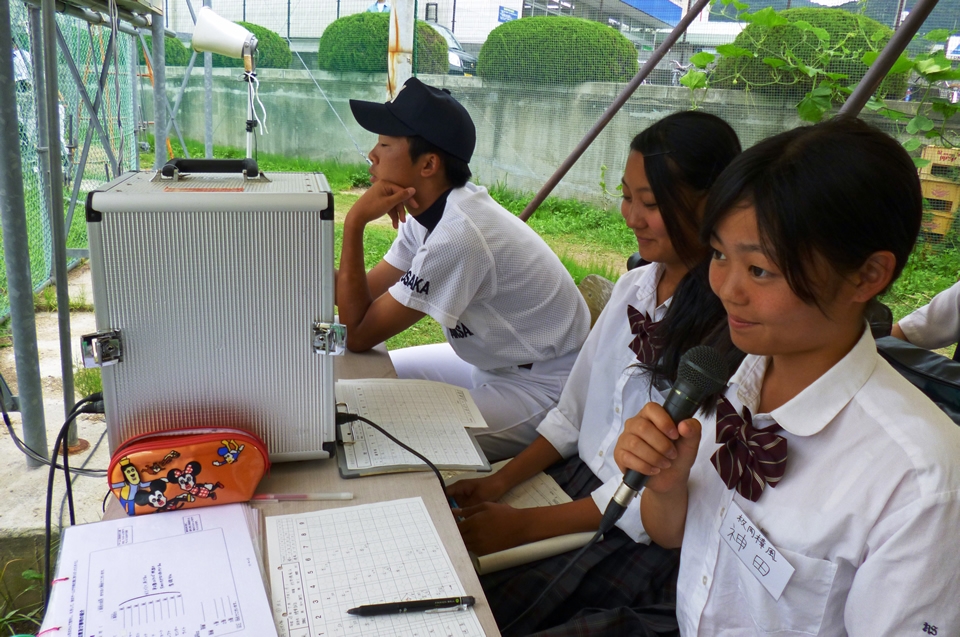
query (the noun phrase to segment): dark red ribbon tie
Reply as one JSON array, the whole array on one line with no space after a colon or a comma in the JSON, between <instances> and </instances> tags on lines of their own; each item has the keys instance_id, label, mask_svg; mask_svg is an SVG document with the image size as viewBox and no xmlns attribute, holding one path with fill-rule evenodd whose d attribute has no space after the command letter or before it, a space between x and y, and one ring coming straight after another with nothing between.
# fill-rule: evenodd
<instances>
[{"instance_id":1,"label":"dark red ribbon tie","mask_svg":"<svg viewBox=\"0 0 960 637\"><path fill-rule=\"evenodd\" d=\"M775 433L782 428L776 423L764 429L755 429L752 424L752 417L748 408L744 406L742 418L726 398L721 397L717 403L716 441L722 445L710 459L729 490L734 488L744 497L753 502L758 501L766 485L775 488L785 473L787 454L787 440Z\"/></svg>"},{"instance_id":2,"label":"dark red ribbon tie","mask_svg":"<svg viewBox=\"0 0 960 637\"><path fill-rule=\"evenodd\" d=\"M627 305L627 314L631 332L636 336L629 345L630 349L634 352L639 362L646 365L652 365L658 358L660 345L655 333L658 322L654 321L648 314L642 313L632 306Z\"/></svg>"}]
</instances>

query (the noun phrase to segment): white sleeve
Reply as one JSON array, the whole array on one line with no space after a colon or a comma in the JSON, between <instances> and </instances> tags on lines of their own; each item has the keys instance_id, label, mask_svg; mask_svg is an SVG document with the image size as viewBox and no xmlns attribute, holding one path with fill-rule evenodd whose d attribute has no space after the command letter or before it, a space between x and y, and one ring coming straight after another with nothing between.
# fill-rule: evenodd
<instances>
[{"instance_id":1,"label":"white sleeve","mask_svg":"<svg viewBox=\"0 0 960 637\"><path fill-rule=\"evenodd\" d=\"M929 349L942 348L957 342L960 337L960 282L934 297L930 303L900 320L898 324L909 341L917 346Z\"/></svg>"},{"instance_id":2,"label":"white sleeve","mask_svg":"<svg viewBox=\"0 0 960 637\"><path fill-rule=\"evenodd\" d=\"M850 637L881 637L898 635L916 635L920 637L931 635L960 635L960 545L957 541L957 531L960 527L960 492L947 492L918 497L916 501L885 519L871 532L872 540L868 555L855 574L844 608L844 621Z\"/></svg>"},{"instance_id":3,"label":"white sleeve","mask_svg":"<svg viewBox=\"0 0 960 637\"><path fill-rule=\"evenodd\" d=\"M383 260L392 266L404 272L409 270L417 250L418 243L413 233L415 221L409 218L406 222L402 222L399 227L398 234L387 253L384 255Z\"/></svg>"},{"instance_id":4,"label":"white sleeve","mask_svg":"<svg viewBox=\"0 0 960 637\"><path fill-rule=\"evenodd\" d=\"M481 286L488 278L493 268L493 258L479 230L468 224L458 224L446 228L439 226L431 233L429 240L416 252L406 274L389 289L390 294L402 305L429 315L446 328L454 329L463 311L470 305Z\"/></svg>"}]
</instances>

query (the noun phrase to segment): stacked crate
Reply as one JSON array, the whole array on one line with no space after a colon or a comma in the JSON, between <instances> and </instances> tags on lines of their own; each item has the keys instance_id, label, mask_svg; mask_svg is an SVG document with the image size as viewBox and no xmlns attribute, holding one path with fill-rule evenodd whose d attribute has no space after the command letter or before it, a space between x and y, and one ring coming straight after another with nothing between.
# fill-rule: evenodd
<instances>
[{"instance_id":1,"label":"stacked crate","mask_svg":"<svg viewBox=\"0 0 960 637\"><path fill-rule=\"evenodd\" d=\"M926 146L922 152L922 157L931 162L920 169L920 176L923 196L925 200L925 215L923 223L923 231L944 237L950 230L960 202L960 148L946 148L934 146Z\"/></svg>"}]
</instances>

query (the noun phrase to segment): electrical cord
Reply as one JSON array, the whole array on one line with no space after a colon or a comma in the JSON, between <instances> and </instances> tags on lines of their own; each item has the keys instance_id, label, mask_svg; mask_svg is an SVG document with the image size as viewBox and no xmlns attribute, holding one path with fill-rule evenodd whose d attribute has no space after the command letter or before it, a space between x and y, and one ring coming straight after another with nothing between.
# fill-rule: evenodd
<instances>
[{"instance_id":1,"label":"electrical cord","mask_svg":"<svg viewBox=\"0 0 960 637\"><path fill-rule=\"evenodd\" d=\"M432 470L440 483L441 490L445 492L445 484L439 469L427 458L386 431L379 425L366 418L353 413L343 412L337 412L335 421L337 426L356 421L361 421L371 426L390 440L422 461Z\"/></svg>"},{"instance_id":2,"label":"electrical cord","mask_svg":"<svg viewBox=\"0 0 960 637\"><path fill-rule=\"evenodd\" d=\"M602 530L598 530L586 545L581 548L541 592L539 596L518 616L501 630L502 634L506 635L508 631L527 615L541 602L548 592L552 590L557 582L561 580L568 571L602 536Z\"/></svg>"},{"instance_id":3,"label":"electrical cord","mask_svg":"<svg viewBox=\"0 0 960 637\"><path fill-rule=\"evenodd\" d=\"M13 427L2 396L0 396L0 410L6 427L15 445L23 454L36 461L45 465L50 465L53 461L58 469L63 469L63 465L56 463L56 459L50 460L40 454L25 444L17 435ZM103 413L102 394L98 392L82 399L73 407L74 411L82 405L89 403L94 403L94 410L85 413ZM107 469L85 469L81 468L71 470L77 475L101 478L107 476Z\"/></svg>"},{"instance_id":4,"label":"electrical cord","mask_svg":"<svg viewBox=\"0 0 960 637\"><path fill-rule=\"evenodd\" d=\"M76 403L62 426L54 443L54 454L58 451L62 451L62 466L54 461L47 461L49 468L47 485L45 519L45 555L44 563L45 575L43 600L44 605L48 604L52 580L51 576L52 564L51 565L53 489L54 479L58 468L63 470L66 483L66 491L71 525L75 524L75 513L69 464L69 450L66 444L70 426L79 415L85 413L102 413L102 406L95 403L102 401L102 394L97 393L82 399Z\"/></svg>"}]
</instances>

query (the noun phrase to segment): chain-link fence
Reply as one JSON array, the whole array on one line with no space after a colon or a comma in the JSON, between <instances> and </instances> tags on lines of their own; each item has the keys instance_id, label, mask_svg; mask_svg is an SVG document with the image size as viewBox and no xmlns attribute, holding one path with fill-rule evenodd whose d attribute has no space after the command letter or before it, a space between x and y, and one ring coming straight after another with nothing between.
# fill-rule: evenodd
<instances>
[{"instance_id":1,"label":"chain-link fence","mask_svg":"<svg viewBox=\"0 0 960 637\"><path fill-rule=\"evenodd\" d=\"M471 165L479 182L525 191L539 189L690 7L688 0L418 0L415 13L432 27L426 34L418 27L415 65L422 80L448 89L468 107L478 127L478 147ZM833 115L913 4L902 0L867 0L830 7L799 0L717 0L706 15L698 17L555 190L556 195L609 204L606 185L616 183L632 137L655 120L680 109L699 108L725 118L738 132L745 147L797 124ZM376 137L357 126L349 110L348 99L384 100L386 92L386 16L391 0L258 0L213 0L213 9L222 17L276 32L276 41L261 36L260 95L266 115L258 150L284 156L361 163ZM951 237L960 193L958 160L925 146L951 146L956 139L950 120L960 96L960 78L953 60L960 56L960 0L942 0L888 80L862 115L893 133L919 157L935 157L924 169L929 208L925 237L935 244ZM100 118L111 140L107 145L94 133L84 178L64 192L81 196L110 172L109 145L128 168L133 164L135 122L129 70L132 38L121 36L118 69L111 69ZM240 62L217 59L213 75L213 138L215 147L245 147L246 84L240 80ZM167 90L170 103L180 102L177 123L187 141L203 142L205 136L203 60L199 55L189 80L182 82L190 51L172 59L167 45ZM93 96L109 31L60 17L61 27L88 90ZM61 92L67 165L77 165L90 121L61 60ZM25 175L37 249L33 251L38 282L49 272L49 230L44 226L35 151L24 141ZM166 0L166 23L188 47L198 1ZM153 119L150 79L141 71L138 122ZM30 90L24 90L21 132L26 139L35 134ZM25 49L27 28L15 29L18 45ZM71 241L83 238L74 214ZM25 25L25 9L16 18Z\"/></svg>"},{"instance_id":2,"label":"chain-link fence","mask_svg":"<svg viewBox=\"0 0 960 637\"><path fill-rule=\"evenodd\" d=\"M61 154L53 160L61 163L63 175L64 217L67 223L67 248L85 248L87 244L83 205L86 194L117 174L136 166L136 147L132 90L134 86L131 64L131 36L67 16L57 15L57 23L65 48L58 47L58 74L59 94L55 97L59 107ZM53 270L53 245L47 205L48 175L43 173L40 157L41 149L37 106L34 61L39 62L43 55L31 50L29 8L22 3L11 3L11 14L19 132L32 279L36 289L50 281ZM104 80L98 119L102 136L92 122L89 109L85 106L81 91L85 91L91 104L96 103L101 76ZM0 272L0 318L9 314L5 269ZM109 60L108 72L103 76L102 69L107 56ZM112 36L117 46L108 47Z\"/></svg>"}]
</instances>

